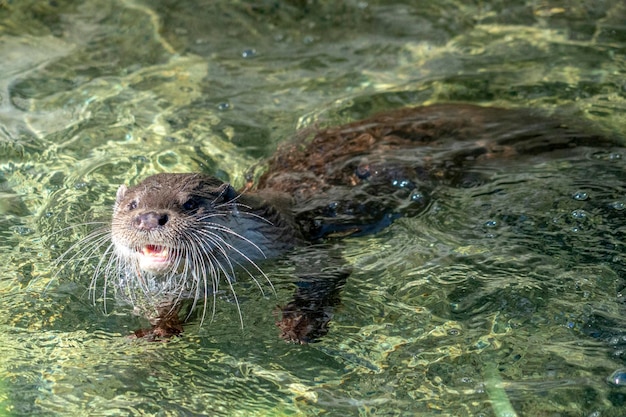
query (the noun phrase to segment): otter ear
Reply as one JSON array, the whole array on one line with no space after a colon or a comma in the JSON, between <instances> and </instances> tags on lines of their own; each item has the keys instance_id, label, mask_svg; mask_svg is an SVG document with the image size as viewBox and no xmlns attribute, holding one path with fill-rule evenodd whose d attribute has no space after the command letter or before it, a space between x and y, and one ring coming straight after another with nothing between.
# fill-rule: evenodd
<instances>
[{"instance_id":1,"label":"otter ear","mask_svg":"<svg viewBox=\"0 0 626 417\"><path fill-rule=\"evenodd\" d=\"M116 195L116 205L119 205L121 201L124 197L128 189L126 185L122 184L118 189Z\"/></svg>"}]
</instances>

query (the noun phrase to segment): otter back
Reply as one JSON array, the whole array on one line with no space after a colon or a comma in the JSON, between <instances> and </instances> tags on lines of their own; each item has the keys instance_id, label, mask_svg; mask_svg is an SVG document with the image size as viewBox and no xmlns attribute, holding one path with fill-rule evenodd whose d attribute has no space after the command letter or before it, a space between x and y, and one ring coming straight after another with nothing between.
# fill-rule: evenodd
<instances>
[{"instance_id":1,"label":"otter back","mask_svg":"<svg viewBox=\"0 0 626 417\"><path fill-rule=\"evenodd\" d=\"M478 164L502 163L504 159L545 156L561 151L571 152L573 148L589 146L600 147L614 144L602 137L568 125L557 119L547 118L529 110L512 110L466 105L445 104L425 107L401 109L342 126L317 131L312 138L304 143L291 142L281 146L269 161L267 171L259 178L257 190L270 189L287 193L295 197L295 218L305 236L313 241L324 237L366 234L379 231L401 215L416 215L427 207L437 186L468 187L478 185L488 179L469 167Z\"/></svg>"}]
</instances>

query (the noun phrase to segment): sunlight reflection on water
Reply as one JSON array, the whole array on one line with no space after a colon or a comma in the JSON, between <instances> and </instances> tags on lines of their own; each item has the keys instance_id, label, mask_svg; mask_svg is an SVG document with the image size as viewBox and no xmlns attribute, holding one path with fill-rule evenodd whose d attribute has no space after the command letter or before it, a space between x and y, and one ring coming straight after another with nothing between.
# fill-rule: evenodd
<instances>
[{"instance_id":1,"label":"sunlight reflection on water","mask_svg":"<svg viewBox=\"0 0 626 417\"><path fill-rule=\"evenodd\" d=\"M242 186L246 172L301 127L348 122L385 109L432 102L463 101L506 107L535 107L593 121L606 135L626 131L624 94L626 10L622 1L584 2L566 8L556 2L469 3L465 2L215 2L209 3L96 1L0 2L0 290L3 333L0 395L2 406L14 415L191 415L355 414L368 415L495 415L494 379L519 415L619 415L624 402L620 388L624 365L624 175L626 154L598 152L576 161L484 168L491 181L476 187L440 190L433 204L419 217L400 220L380 234L341 243L345 258L356 268L345 289L330 332L322 342L307 346L287 345L278 339L274 311L292 292L293 264L277 261L266 265L277 290L262 297L256 287L242 282L238 291L246 324L241 330L236 307L227 296L220 300L213 323L188 328L185 336L170 343L148 345L124 337L143 323L125 307L112 302L107 314L87 298L89 277L51 269L55 258L87 231L66 227L107 217L118 186L160 171L205 171Z\"/></svg>"}]
</instances>

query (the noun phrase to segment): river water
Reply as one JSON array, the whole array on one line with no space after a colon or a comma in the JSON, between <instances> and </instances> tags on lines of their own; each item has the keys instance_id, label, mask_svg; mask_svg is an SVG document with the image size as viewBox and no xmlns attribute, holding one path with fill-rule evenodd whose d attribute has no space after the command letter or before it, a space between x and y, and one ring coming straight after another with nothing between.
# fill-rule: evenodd
<instances>
[{"instance_id":1,"label":"river water","mask_svg":"<svg viewBox=\"0 0 626 417\"><path fill-rule=\"evenodd\" d=\"M167 343L146 343L125 337L146 323L97 288L92 298L88 289L98 259L83 260L83 269L71 267L72 256L58 257L109 215L118 184L136 182L150 173L203 171L241 186L246 172L302 127L348 122L391 108L442 102L462 102L501 107L530 107L573 119L602 134L620 139L626 131L626 4L622 1L345 1L66 1L4 0L0 8L0 415L30 416L135 415L164 416L374 415L389 416L621 416L626 405L625 257L626 153L594 151L581 160L550 160L488 168L491 181L478 187L442 189L423 215L401 219L377 235L342 240L335 249L353 267L328 334L320 342L300 347L279 340L275 308L289 300L298 254L262 266L276 287L263 292L244 279L236 283L243 325L231 294L220 294L212 320L191 322L183 336Z\"/></svg>"}]
</instances>

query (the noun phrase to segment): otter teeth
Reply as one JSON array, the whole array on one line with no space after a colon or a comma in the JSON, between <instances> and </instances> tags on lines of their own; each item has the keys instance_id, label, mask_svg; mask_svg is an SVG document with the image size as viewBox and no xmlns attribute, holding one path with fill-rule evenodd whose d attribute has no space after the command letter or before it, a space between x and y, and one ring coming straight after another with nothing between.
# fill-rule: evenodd
<instances>
[{"instance_id":1,"label":"otter teeth","mask_svg":"<svg viewBox=\"0 0 626 417\"><path fill-rule=\"evenodd\" d=\"M169 260L169 250L166 246L152 245L147 245L142 247L137 251L150 262L165 262Z\"/></svg>"},{"instance_id":2,"label":"otter teeth","mask_svg":"<svg viewBox=\"0 0 626 417\"><path fill-rule=\"evenodd\" d=\"M164 260L168 258L168 250L165 246L151 245L146 245L141 248L140 252L145 256L152 258L160 258Z\"/></svg>"},{"instance_id":3,"label":"otter teeth","mask_svg":"<svg viewBox=\"0 0 626 417\"><path fill-rule=\"evenodd\" d=\"M136 252L138 255L139 268L145 271L150 271L157 274L164 273L171 267L172 261L170 254L170 248L163 246L151 244L136 248Z\"/></svg>"}]
</instances>

